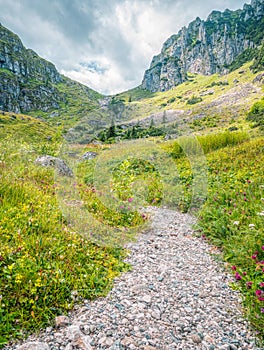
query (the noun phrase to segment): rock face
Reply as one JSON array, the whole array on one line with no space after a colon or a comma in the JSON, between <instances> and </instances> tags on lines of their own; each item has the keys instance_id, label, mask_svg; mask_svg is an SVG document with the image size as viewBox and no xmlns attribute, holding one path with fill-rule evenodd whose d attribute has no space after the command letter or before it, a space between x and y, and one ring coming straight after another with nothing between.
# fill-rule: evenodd
<instances>
[{"instance_id":1,"label":"rock face","mask_svg":"<svg viewBox=\"0 0 264 350\"><path fill-rule=\"evenodd\" d=\"M225 10L224 12L214 11L209 15L205 22L198 17L186 27L183 27L177 34L172 36L164 43L161 53L153 58L150 67L145 73L142 83L142 88L146 89L153 92L160 91L165 91L187 80L187 72L208 75L216 73L224 73L228 70L228 66L237 59L242 52L249 50L259 45L264 36L264 0L252 0L251 4L245 4L242 10L233 11Z\"/></svg>"},{"instance_id":2,"label":"rock face","mask_svg":"<svg viewBox=\"0 0 264 350\"><path fill-rule=\"evenodd\" d=\"M62 109L66 114L72 109L75 114L76 109L76 105L80 105L79 115L84 116L99 105L98 102L103 96L90 88L62 75L58 72L53 64L40 57L33 51L24 47L19 37L0 24L0 110L17 113L31 114L36 111L40 112L50 118L59 117Z\"/></svg>"},{"instance_id":3,"label":"rock face","mask_svg":"<svg viewBox=\"0 0 264 350\"><path fill-rule=\"evenodd\" d=\"M62 81L62 77L58 72L53 64L41 58L33 51L24 47L19 37L4 27L0 23L0 109L3 110L17 112L26 112L32 110L39 110L46 111L58 108L61 101L65 98L56 88L54 85Z\"/></svg>"}]
</instances>

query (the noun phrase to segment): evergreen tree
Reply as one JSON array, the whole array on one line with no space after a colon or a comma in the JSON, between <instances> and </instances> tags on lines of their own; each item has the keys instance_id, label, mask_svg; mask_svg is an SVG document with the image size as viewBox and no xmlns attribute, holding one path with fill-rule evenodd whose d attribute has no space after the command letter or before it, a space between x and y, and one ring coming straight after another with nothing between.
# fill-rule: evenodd
<instances>
[{"instance_id":1,"label":"evergreen tree","mask_svg":"<svg viewBox=\"0 0 264 350\"><path fill-rule=\"evenodd\" d=\"M106 136L105 131L103 131L99 133L98 137L101 142L105 142L106 140Z\"/></svg>"},{"instance_id":2,"label":"evergreen tree","mask_svg":"<svg viewBox=\"0 0 264 350\"><path fill-rule=\"evenodd\" d=\"M115 124L113 118L111 124L111 125L107 131L106 136L107 139L112 138L114 138L116 135Z\"/></svg>"},{"instance_id":3,"label":"evergreen tree","mask_svg":"<svg viewBox=\"0 0 264 350\"><path fill-rule=\"evenodd\" d=\"M133 139L137 138L137 131L135 127L135 126L132 127L131 138Z\"/></svg>"}]
</instances>

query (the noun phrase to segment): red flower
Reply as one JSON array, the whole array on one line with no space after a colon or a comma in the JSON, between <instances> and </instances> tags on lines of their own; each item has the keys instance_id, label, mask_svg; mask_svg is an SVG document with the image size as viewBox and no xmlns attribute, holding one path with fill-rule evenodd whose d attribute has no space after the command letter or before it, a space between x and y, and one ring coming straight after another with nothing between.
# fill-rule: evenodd
<instances>
[{"instance_id":1,"label":"red flower","mask_svg":"<svg viewBox=\"0 0 264 350\"><path fill-rule=\"evenodd\" d=\"M236 280L240 280L243 278L241 276L237 271L235 275Z\"/></svg>"},{"instance_id":2,"label":"red flower","mask_svg":"<svg viewBox=\"0 0 264 350\"><path fill-rule=\"evenodd\" d=\"M128 197L128 202L132 202L133 200L134 199L130 197L129 199Z\"/></svg>"},{"instance_id":3,"label":"red flower","mask_svg":"<svg viewBox=\"0 0 264 350\"><path fill-rule=\"evenodd\" d=\"M262 295L262 291L260 290L256 290L255 292L256 296L261 296Z\"/></svg>"},{"instance_id":4,"label":"red flower","mask_svg":"<svg viewBox=\"0 0 264 350\"><path fill-rule=\"evenodd\" d=\"M260 287L264 287L264 282L260 282L259 286L260 284Z\"/></svg>"},{"instance_id":5,"label":"red flower","mask_svg":"<svg viewBox=\"0 0 264 350\"><path fill-rule=\"evenodd\" d=\"M234 265L230 268L232 268L232 270L236 271L237 267Z\"/></svg>"},{"instance_id":6,"label":"red flower","mask_svg":"<svg viewBox=\"0 0 264 350\"><path fill-rule=\"evenodd\" d=\"M256 259L257 257L257 255L255 254L251 256L252 259Z\"/></svg>"},{"instance_id":7,"label":"red flower","mask_svg":"<svg viewBox=\"0 0 264 350\"><path fill-rule=\"evenodd\" d=\"M259 302L260 301L264 301L264 297L258 297Z\"/></svg>"},{"instance_id":8,"label":"red flower","mask_svg":"<svg viewBox=\"0 0 264 350\"><path fill-rule=\"evenodd\" d=\"M246 284L247 288L251 288L253 283L252 281L248 281L250 282L246 282Z\"/></svg>"}]
</instances>

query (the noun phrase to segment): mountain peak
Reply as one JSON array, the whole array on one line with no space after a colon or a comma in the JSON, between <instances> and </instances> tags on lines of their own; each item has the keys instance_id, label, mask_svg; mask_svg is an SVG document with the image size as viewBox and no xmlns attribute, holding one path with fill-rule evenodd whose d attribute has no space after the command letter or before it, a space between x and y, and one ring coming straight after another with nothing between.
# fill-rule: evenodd
<instances>
[{"instance_id":1,"label":"mountain peak","mask_svg":"<svg viewBox=\"0 0 264 350\"><path fill-rule=\"evenodd\" d=\"M153 92L158 91L166 91L181 83L187 79L187 72L196 73L207 75L227 72L228 66L237 59L239 55L245 51L257 47L263 39L264 35L263 31L264 25L264 0L252 0L250 4L245 4L242 10L232 11L228 9L222 12L214 10L209 15L206 21L202 20L198 17L187 26L182 28L178 33L173 35L164 43L161 53L153 58L149 69L145 72L142 84L143 88Z\"/></svg>"},{"instance_id":2,"label":"mountain peak","mask_svg":"<svg viewBox=\"0 0 264 350\"><path fill-rule=\"evenodd\" d=\"M81 91L83 101L87 102L88 109L93 106L99 95L89 88L62 76L57 70L53 63L47 61L39 56L33 50L25 48L19 37L0 23L0 110L18 113L32 113L32 111L36 111L45 113L54 112L54 110L60 110L63 105L69 106L68 100L72 98L66 93L71 90Z\"/></svg>"}]
</instances>

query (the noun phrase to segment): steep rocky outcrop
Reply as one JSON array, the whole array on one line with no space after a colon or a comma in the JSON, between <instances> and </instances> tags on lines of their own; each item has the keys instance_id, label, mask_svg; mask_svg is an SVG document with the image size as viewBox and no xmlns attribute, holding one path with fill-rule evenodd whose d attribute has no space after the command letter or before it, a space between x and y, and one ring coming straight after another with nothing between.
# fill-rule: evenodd
<instances>
[{"instance_id":1,"label":"steep rocky outcrop","mask_svg":"<svg viewBox=\"0 0 264 350\"><path fill-rule=\"evenodd\" d=\"M153 92L160 91L165 91L187 80L187 72L208 75L216 73L223 73L227 72L230 64L243 52L252 50L260 44L264 36L264 0L252 0L251 4L245 4L242 10L233 11L225 10L224 12L214 11L209 15L206 21L202 20L198 17L186 27L183 27L177 34L172 36L164 43L161 53L153 58L150 67L145 73L142 83L142 88L146 89Z\"/></svg>"},{"instance_id":2,"label":"steep rocky outcrop","mask_svg":"<svg viewBox=\"0 0 264 350\"><path fill-rule=\"evenodd\" d=\"M54 112L54 110L61 110L62 106L67 106L66 114L71 106L76 105L77 95L79 103L82 107L83 113L90 110L96 103L97 99L102 96L89 88L83 85L63 76L58 72L53 64L40 57L33 51L24 47L19 37L0 24L0 110L18 113L28 113L33 111L50 112L52 111L51 116L59 115L59 112Z\"/></svg>"},{"instance_id":3,"label":"steep rocky outcrop","mask_svg":"<svg viewBox=\"0 0 264 350\"><path fill-rule=\"evenodd\" d=\"M3 110L18 112L27 112L31 110L39 110L46 111L59 108L59 103L64 100L64 96L56 89L55 84L59 83L63 80L53 64L41 58L33 51L24 47L19 37L0 24L0 109Z\"/></svg>"}]
</instances>

